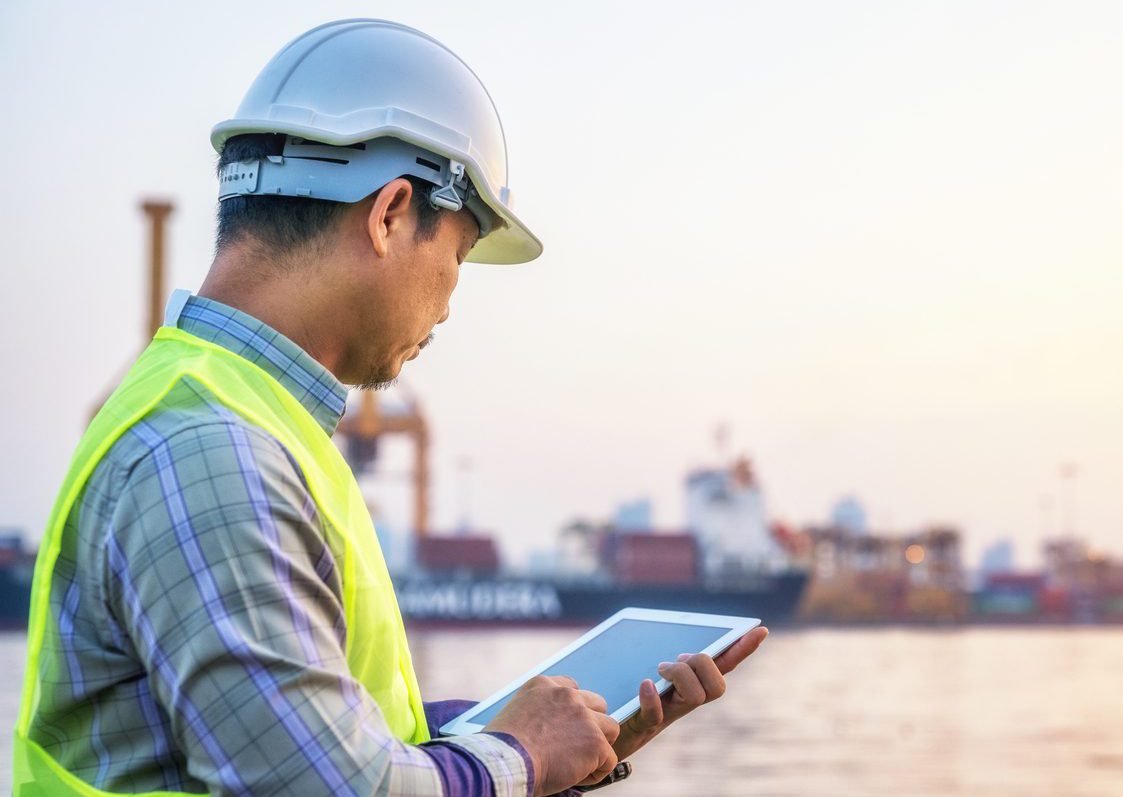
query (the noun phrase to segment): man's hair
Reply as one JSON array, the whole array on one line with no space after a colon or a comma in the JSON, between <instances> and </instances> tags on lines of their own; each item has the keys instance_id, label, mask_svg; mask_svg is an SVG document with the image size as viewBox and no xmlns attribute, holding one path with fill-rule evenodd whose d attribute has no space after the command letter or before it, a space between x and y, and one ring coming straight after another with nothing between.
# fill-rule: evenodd
<instances>
[{"instance_id":1,"label":"man's hair","mask_svg":"<svg viewBox=\"0 0 1123 797\"><path fill-rule=\"evenodd\" d=\"M234 196L218 203L217 214L216 252L249 236L273 252L282 253L308 245L334 228L350 205L334 201L297 197L263 195L259 196ZM280 134L244 134L229 138L220 154L217 169L221 173L222 168L231 163L265 158L269 155L282 155L285 136ZM427 202L431 185L418 178L406 175L413 187L411 204L416 215L416 238L423 241L432 239L436 233L440 210Z\"/></svg>"}]
</instances>

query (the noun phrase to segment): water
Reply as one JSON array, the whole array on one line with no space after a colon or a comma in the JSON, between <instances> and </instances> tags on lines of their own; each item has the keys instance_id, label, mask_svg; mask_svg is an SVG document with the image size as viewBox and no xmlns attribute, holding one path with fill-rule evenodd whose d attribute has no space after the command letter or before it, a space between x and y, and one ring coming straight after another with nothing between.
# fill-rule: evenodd
<instances>
[{"instance_id":1,"label":"water","mask_svg":"<svg viewBox=\"0 0 1123 797\"><path fill-rule=\"evenodd\" d=\"M599 794L638 795L907 796L1117 797L1123 793L1123 631L1116 629L815 630L791 631L776 629L758 654L731 676L726 697L678 723L633 758L636 772L630 780ZM572 630L416 632L410 637L426 699L484 696L577 636ZM0 635L0 795L10 789L10 734L18 702L23 636Z\"/></svg>"}]
</instances>

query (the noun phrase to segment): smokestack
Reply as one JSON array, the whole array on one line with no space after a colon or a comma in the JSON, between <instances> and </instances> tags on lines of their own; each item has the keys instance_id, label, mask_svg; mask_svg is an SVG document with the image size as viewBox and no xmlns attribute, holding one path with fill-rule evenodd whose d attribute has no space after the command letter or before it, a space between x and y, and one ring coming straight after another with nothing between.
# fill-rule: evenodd
<instances>
[{"instance_id":1,"label":"smokestack","mask_svg":"<svg viewBox=\"0 0 1123 797\"><path fill-rule=\"evenodd\" d=\"M148 332L146 340L151 339L162 324L164 307L166 300L165 276L166 272L165 245L165 222L174 209L174 204L164 201L147 200L142 203L141 208L150 221L149 251L150 281Z\"/></svg>"}]
</instances>

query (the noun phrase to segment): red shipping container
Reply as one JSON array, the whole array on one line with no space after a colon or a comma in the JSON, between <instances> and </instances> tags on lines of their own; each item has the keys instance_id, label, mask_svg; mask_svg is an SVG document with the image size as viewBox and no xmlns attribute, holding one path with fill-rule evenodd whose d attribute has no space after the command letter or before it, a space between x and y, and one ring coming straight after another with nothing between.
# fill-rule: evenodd
<instances>
[{"instance_id":1,"label":"red shipping container","mask_svg":"<svg viewBox=\"0 0 1123 797\"><path fill-rule=\"evenodd\" d=\"M499 562L498 550L494 541L491 537L479 535L445 536L426 536L418 537L416 549L417 560L422 569L437 573L446 573L460 571L470 572L474 574L493 574L498 570Z\"/></svg>"},{"instance_id":2,"label":"red shipping container","mask_svg":"<svg viewBox=\"0 0 1123 797\"><path fill-rule=\"evenodd\" d=\"M616 582L622 585L690 585L697 583L699 558L697 540L692 534L681 534L617 533L611 537L608 547L610 569Z\"/></svg>"}]
</instances>

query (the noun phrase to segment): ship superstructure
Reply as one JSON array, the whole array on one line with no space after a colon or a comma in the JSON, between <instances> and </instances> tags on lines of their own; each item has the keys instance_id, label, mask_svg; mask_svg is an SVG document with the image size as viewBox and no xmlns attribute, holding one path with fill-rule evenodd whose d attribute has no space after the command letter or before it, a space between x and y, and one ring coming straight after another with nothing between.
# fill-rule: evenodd
<instances>
[{"instance_id":1,"label":"ship superstructure","mask_svg":"<svg viewBox=\"0 0 1123 797\"><path fill-rule=\"evenodd\" d=\"M584 624L630 606L761 616L774 623L788 618L794 611L806 586L807 572L792 566L783 542L766 518L763 494L748 460L741 458L728 467L693 471L686 476L686 524L682 529L652 529L650 507L641 501L622 507L613 521L601 523L578 519L561 529L550 567L538 567L532 575L504 570L493 538L483 535L425 535L416 537L416 554L410 566L399 570L395 578L402 614L412 621L451 623L551 622Z\"/></svg>"}]
</instances>

